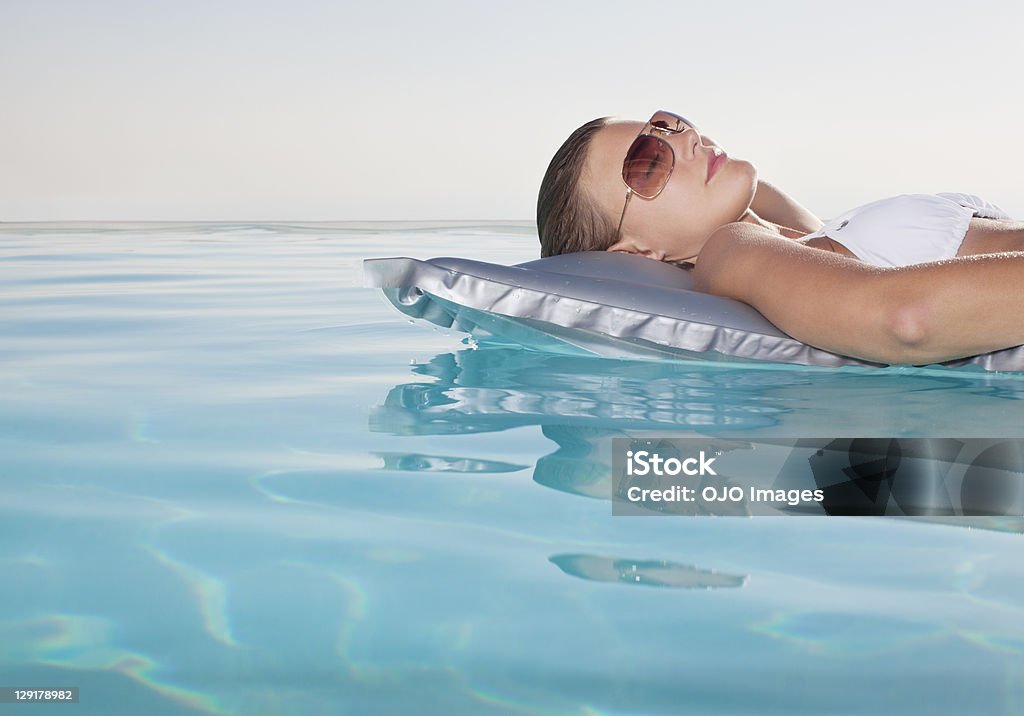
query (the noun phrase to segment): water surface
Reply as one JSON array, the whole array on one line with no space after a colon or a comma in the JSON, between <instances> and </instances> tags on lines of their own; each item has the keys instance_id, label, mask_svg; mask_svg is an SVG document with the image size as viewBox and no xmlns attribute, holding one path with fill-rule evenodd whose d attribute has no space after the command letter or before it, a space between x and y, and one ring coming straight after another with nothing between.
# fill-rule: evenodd
<instances>
[{"instance_id":1,"label":"water surface","mask_svg":"<svg viewBox=\"0 0 1024 716\"><path fill-rule=\"evenodd\" d=\"M373 256L464 256L509 264L536 258L536 236L526 222L7 225L0 229L0 685L80 686L79 706L32 707L40 713L146 713L733 714L1020 713L1024 704L1024 569L1015 525L865 518L612 518L606 448L612 436L702 436L735 443L761 438L831 436L1022 437L1024 376L919 369L831 370L693 362L617 361L474 345L459 334L410 323L363 283L360 260Z\"/></svg>"}]
</instances>

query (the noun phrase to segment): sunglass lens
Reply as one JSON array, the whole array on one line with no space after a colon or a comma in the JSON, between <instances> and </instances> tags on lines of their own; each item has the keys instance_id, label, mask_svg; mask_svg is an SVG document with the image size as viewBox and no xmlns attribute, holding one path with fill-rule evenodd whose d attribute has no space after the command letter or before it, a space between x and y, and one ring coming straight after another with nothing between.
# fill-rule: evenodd
<instances>
[{"instance_id":1,"label":"sunglass lens","mask_svg":"<svg viewBox=\"0 0 1024 716\"><path fill-rule=\"evenodd\" d=\"M658 195L665 187L674 165L674 154L671 147L662 139L648 135L644 135L636 138L627 153L623 166L623 181L637 194L645 198L652 198Z\"/></svg>"},{"instance_id":2,"label":"sunglass lens","mask_svg":"<svg viewBox=\"0 0 1024 716\"><path fill-rule=\"evenodd\" d=\"M691 122L683 117L674 113L663 111L659 111L653 115L650 121L651 125L665 131L678 132L684 131L688 128L696 128Z\"/></svg>"}]
</instances>

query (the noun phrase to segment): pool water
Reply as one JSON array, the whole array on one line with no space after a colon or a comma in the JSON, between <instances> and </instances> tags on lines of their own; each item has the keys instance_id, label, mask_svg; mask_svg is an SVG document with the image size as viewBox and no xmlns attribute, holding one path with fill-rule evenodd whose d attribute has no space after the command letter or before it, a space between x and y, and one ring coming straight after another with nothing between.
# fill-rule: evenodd
<instances>
[{"instance_id":1,"label":"pool water","mask_svg":"<svg viewBox=\"0 0 1024 716\"><path fill-rule=\"evenodd\" d=\"M637 518L611 516L606 446L613 437L651 435L707 437L722 441L829 436L1024 437L1024 375L917 369L808 369L790 366L605 360L475 344L460 334L409 322L363 282L361 259L376 256L460 256L512 264L537 257L535 232L528 222L334 224L0 224L0 686L78 686L79 705L31 706L32 713L147 714L1018 714L1024 712L1024 545L1014 524L839 517Z\"/></svg>"}]
</instances>

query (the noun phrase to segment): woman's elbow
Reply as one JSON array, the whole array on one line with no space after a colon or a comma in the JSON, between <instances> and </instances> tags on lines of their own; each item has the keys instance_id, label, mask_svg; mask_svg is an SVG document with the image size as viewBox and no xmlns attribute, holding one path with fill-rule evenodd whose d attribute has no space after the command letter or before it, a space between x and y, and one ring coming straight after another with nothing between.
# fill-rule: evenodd
<instances>
[{"instance_id":1,"label":"woman's elbow","mask_svg":"<svg viewBox=\"0 0 1024 716\"><path fill-rule=\"evenodd\" d=\"M926 301L913 297L907 297L894 302L890 305L885 307L882 322L887 345L888 358L885 362L893 364L918 365L933 362L941 357L936 353L931 340L933 333L928 321L929 310Z\"/></svg>"},{"instance_id":2,"label":"woman's elbow","mask_svg":"<svg viewBox=\"0 0 1024 716\"><path fill-rule=\"evenodd\" d=\"M828 327L823 329L834 338L833 351L877 363L896 365L912 365L930 361L928 353L932 331L928 324L928 306L916 292L904 290L897 284L892 283L888 272L883 271L861 278L852 284L832 322L827 321L828 311L817 319Z\"/></svg>"}]
</instances>

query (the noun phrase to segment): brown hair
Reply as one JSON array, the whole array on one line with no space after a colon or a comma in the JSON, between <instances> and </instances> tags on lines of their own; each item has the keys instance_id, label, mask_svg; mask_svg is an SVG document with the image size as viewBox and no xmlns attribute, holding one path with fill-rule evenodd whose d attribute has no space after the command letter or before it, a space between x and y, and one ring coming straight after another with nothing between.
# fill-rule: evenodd
<instances>
[{"instance_id":1,"label":"brown hair","mask_svg":"<svg viewBox=\"0 0 1024 716\"><path fill-rule=\"evenodd\" d=\"M615 223L602 213L582 185L582 176L591 141L595 133L605 125L609 118L605 117L590 121L574 131L553 156L540 186L537 208L537 222L542 257L569 253L607 249L614 241Z\"/></svg>"}]
</instances>

